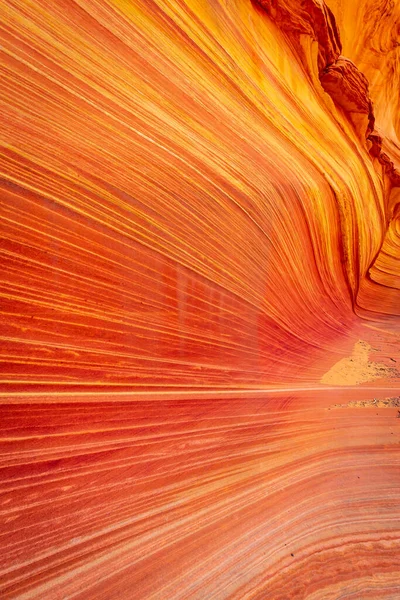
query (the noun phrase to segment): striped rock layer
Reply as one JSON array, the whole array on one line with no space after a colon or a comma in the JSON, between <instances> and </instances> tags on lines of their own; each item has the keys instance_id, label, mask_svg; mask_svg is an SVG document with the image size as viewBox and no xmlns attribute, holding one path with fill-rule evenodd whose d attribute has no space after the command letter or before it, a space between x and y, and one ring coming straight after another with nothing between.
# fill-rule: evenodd
<instances>
[{"instance_id":1,"label":"striped rock layer","mask_svg":"<svg viewBox=\"0 0 400 600\"><path fill-rule=\"evenodd\" d=\"M0 597L45 600L227 600L398 600L400 596L400 334L400 4L389 0L74 0L3 0L0 7L0 109L1 321L0 418Z\"/></svg>"}]
</instances>

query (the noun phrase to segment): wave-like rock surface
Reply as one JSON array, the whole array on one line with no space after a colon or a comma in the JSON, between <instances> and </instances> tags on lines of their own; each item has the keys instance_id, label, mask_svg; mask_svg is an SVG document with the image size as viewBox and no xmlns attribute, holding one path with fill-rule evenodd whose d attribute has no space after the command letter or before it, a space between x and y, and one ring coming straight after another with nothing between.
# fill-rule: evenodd
<instances>
[{"instance_id":1,"label":"wave-like rock surface","mask_svg":"<svg viewBox=\"0 0 400 600\"><path fill-rule=\"evenodd\" d=\"M400 480L399 353L400 273L399 8L387 0L350 3L339 0L170 0L119 2L115 0L5 0L1 6L1 272L1 381L0 504L2 553L0 587L1 598L160 599L392 599L400 597L398 557Z\"/></svg>"}]
</instances>

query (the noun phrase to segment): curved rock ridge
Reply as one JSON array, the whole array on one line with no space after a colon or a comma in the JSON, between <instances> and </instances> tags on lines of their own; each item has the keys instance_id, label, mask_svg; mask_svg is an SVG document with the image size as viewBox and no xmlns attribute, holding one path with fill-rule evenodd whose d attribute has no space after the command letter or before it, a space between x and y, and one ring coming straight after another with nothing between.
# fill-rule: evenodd
<instances>
[{"instance_id":1,"label":"curved rock ridge","mask_svg":"<svg viewBox=\"0 0 400 600\"><path fill-rule=\"evenodd\" d=\"M331 97L336 105L343 109L349 117L356 129L360 129L360 133L369 140L374 128L375 120L372 103L369 94L369 86L366 78L350 59L340 56L333 64L326 67L320 75L320 80L323 88ZM366 115L367 119L367 125L365 125L365 119L362 120L363 127L360 128L360 124L357 120L357 115ZM377 158L381 160L381 153L375 145L374 151Z\"/></svg>"},{"instance_id":2,"label":"curved rock ridge","mask_svg":"<svg viewBox=\"0 0 400 600\"><path fill-rule=\"evenodd\" d=\"M0 191L0 355L0 542L0 598L7 600L207 600L394 600L400 597L400 429L399 258L400 254L399 123L399 6L388 0L365 0L358 2L295 0L4 0L0 5Z\"/></svg>"},{"instance_id":3,"label":"curved rock ridge","mask_svg":"<svg viewBox=\"0 0 400 600\"><path fill-rule=\"evenodd\" d=\"M337 60L342 51L342 47L339 33L334 16L325 2L320 0L310 0L299 2L295 0L256 0L258 3L285 32L310 35L318 44L318 69L320 74L328 67L334 64Z\"/></svg>"},{"instance_id":4,"label":"curved rock ridge","mask_svg":"<svg viewBox=\"0 0 400 600\"><path fill-rule=\"evenodd\" d=\"M360 293L355 301L358 310L366 316L369 308L375 315L380 312L379 306L387 305L383 312L389 314L398 314L400 303L397 280L398 275L397 260L400 250L400 244L397 238L398 223L391 220L398 220L398 210L389 199L391 195L391 190L400 186L400 172L395 164L400 148L396 140L385 144L383 137L375 129L375 113L369 90L369 83L367 78L352 60L340 55L342 48L335 16L323 0L304 0L300 2L293 2L285 0L255 0L292 41L295 49L301 58L312 63L313 56L304 51L303 34L317 42L318 50L317 66L319 80L323 89L349 120L361 139L366 141L371 156L378 162L377 169L381 176L385 190L385 216L387 227L387 233L383 240L382 253L375 257L370 269L360 277ZM400 35L392 35L390 42L384 42L383 28L377 22L376 14L368 21L365 5L361 11L367 21L371 24L368 30L372 38L371 44L376 54L378 45L382 55L385 45L389 45L385 52L393 53L400 44ZM377 275L387 261L386 238L391 238L392 254L394 249L394 262L389 268L387 278ZM382 18L384 23L396 13L393 3L384 2L376 6L376 11ZM337 10L345 11L340 1L336 5ZM400 90L397 79L397 88L395 92L397 98ZM393 159L384 150L384 146L392 154ZM397 23L400 32L400 12ZM392 75L390 85L394 85ZM393 268L396 274L393 281ZM379 37L379 43L374 42Z\"/></svg>"},{"instance_id":5,"label":"curved rock ridge","mask_svg":"<svg viewBox=\"0 0 400 600\"><path fill-rule=\"evenodd\" d=\"M375 105L375 110L379 127L385 138L394 141L398 141L399 113L398 109L399 75L397 67L400 54L399 40L400 24L400 8L397 2L390 0L369 0L358 4L346 2L339 0L328 0L329 5L335 14L339 28L343 33L343 53L354 61L365 75L370 83L370 93Z\"/></svg>"},{"instance_id":6,"label":"curved rock ridge","mask_svg":"<svg viewBox=\"0 0 400 600\"><path fill-rule=\"evenodd\" d=\"M395 168L393 162L382 150L382 137L374 130L375 120L373 104L370 97L368 80L359 68L348 58L341 56L342 46L335 16L323 0L305 0L301 2L282 0L255 0L271 17L281 28L285 33L295 34L297 39L302 33L308 35L318 43L318 69L319 77L322 87L331 97L336 105L343 109L360 135L365 136L372 146L370 152L384 167L384 172L389 178L392 186L399 186L400 174ZM357 115L366 115L365 119L360 119Z\"/></svg>"}]
</instances>

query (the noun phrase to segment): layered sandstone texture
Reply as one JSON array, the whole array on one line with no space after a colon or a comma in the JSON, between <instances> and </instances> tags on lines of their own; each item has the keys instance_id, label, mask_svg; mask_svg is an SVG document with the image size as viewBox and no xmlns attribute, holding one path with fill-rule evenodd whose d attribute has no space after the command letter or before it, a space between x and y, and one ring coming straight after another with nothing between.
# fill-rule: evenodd
<instances>
[{"instance_id":1,"label":"layered sandstone texture","mask_svg":"<svg viewBox=\"0 0 400 600\"><path fill-rule=\"evenodd\" d=\"M400 3L396 0L22 0L3 0L0 6L1 216L0 523L0 598L42 600L398 600L400 596L400 146Z\"/></svg>"}]
</instances>

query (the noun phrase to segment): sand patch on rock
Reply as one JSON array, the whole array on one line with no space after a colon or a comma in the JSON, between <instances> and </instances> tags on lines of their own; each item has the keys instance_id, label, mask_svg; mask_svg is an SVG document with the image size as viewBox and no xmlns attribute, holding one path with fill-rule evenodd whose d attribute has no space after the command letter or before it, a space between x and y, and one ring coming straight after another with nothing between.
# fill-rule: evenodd
<instances>
[{"instance_id":1,"label":"sand patch on rock","mask_svg":"<svg viewBox=\"0 0 400 600\"><path fill-rule=\"evenodd\" d=\"M364 400L360 400L350 401L344 404L333 404L330 408L400 408L400 396L396 396L392 397L388 397L383 399L376 398ZM399 415L400 417L400 411L398 411Z\"/></svg>"},{"instance_id":2,"label":"sand patch on rock","mask_svg":"<svg viewBox=\"0 0 400 600\"><path fill-rule=\"evenodd\" d=\"M382 363L373 362L369 360L369 354L372 348L367 342L360 340L354 346L353 351L350 357L341 359L321 378L320 382L324 384L343 386L356 385L382 378L394 377L396 369L389 367Z\"/></svg>"}]
</instances>

